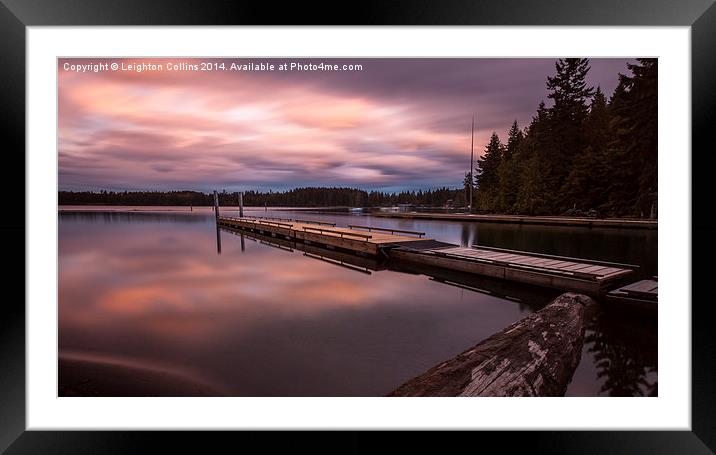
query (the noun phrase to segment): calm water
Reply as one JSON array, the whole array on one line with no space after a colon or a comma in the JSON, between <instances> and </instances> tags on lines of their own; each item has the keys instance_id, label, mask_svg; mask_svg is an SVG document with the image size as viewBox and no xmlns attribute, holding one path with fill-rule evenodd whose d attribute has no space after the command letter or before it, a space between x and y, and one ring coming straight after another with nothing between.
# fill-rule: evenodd
<instances>
[{"instance_id":1,"label":"calm water","mask_svg":"<svg viewBox=\"0 0 716 455\"><path fill-rule=\"evenodd\" d=\"M446 360L549 302L556 293L471 277L450 277L485 293L441 283L439 272L392 266L390 270L374 270L370 264L357 264L370 274L323 261L285 245L274 245L222 230L218 239L212 212L200 208L194 211L66 212L59 213L59 303L60 395L181 395L194 394L260 396L372 396L385 394L439 362ZM379 218L362 215L304 213L273 211L268 215L420 230L437 239L464 245L478 244L637 264L645 276L657 274L657 235L656 231L539 227ZM589 329L582 358L567 395L643 395L657 393L656 318L642 314L600 310ZM249 214L264 215L263 209Z\"/></svg>"}]
</instances>

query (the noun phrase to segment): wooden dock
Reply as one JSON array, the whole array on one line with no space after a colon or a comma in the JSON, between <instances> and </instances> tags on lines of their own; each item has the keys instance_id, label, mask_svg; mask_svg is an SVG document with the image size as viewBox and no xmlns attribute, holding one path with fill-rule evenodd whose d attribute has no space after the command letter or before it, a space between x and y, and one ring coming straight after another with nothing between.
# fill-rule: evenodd
<instances>
[{"instance_id":1,"label":"wooden dock","mask_svg":"<svg viewBox=\"0 0 716 455\"><path fill-rule=\"evenodd\" d=\"M390 256L399 260L413 261L444 268L496 278L557 289L584 292L594 295L599 294L606 288L633 273L635 266L548 255L485 247L472 247L444 246L419 250L414 250L408 245L391 250Z\"/></svg>"},{"instance_id":2,"label":"wooden dock","mask_svg":"<svg viewBox=\"0 0 716 455\"><path fill-rule=\"evenodd\" d=\"M486 247L462 247L424 237L424 233L415 231L353 225L348 227L337 227L332 223L272 218L236 218L223 216L218 218L219 226L309 245L314 245L341 252L372 257L379 260L402 261L448 270L566 291L574 291L598 295L634 272L635 266Z\"/></svg>"},{"instance_id":3,"label":"wooden dock","mask_svg":"<svg viewBox=\"0 0 716 455\"><path fill-rule=\"evenodd\" d=\"M347 227L337 227L332 223L283 219L222 217L217 220L220 226L236 228L271 236L300 241L309 244L313 243L352 252L374 256L380 256L385 246L398 243L405 244L427 240L422 232L370 227L370 229L359 226Z\"/></svg>"},{"instance_id":4,"label":"wooden dock","mask_svg":"<svg viewBox=\"0 0 716 455\"><path fill-rule=\"evenodd\" d=\"M606 297L607 302L612 303L626 304L646 309L656 309L658 302L658 282L656 277L653 279L645 279L616 289L608 293Z\"/></svg>"}]
</instances>

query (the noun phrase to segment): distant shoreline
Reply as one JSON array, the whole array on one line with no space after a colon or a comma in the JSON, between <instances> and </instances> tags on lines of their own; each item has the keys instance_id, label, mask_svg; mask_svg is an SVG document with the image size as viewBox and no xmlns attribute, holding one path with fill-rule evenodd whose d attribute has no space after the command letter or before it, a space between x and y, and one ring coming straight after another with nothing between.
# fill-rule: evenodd
<instances>
[{"instance_id":1,"label":"distant shoreline","mask_svg":"<svg viewBox=\"0 0 716 455\"><path fill-rule=\"evenodd\" d=\"M211 211L213 207L205 205L197 206L153 205L113 205L91 204L75 204L71 205L58 205L58 212L101 211L131 212L134 211L148 211L155 212L159 211L174 212L190 212L193 210L204 210ZM333 206L329 207L268 207L269 210L283 210L287 211L292 210L297 211L320 210L329 210L350 209L354 207L342 206ZM245 206L244 209L250 211L263 211L267 208L263 206ZM238 210L238 205L232 206L220 206L220 209L233 210Z\"/></svg>"},{"instance_id":2,"label":"distant shoreline","mask_svg":"<svg viewBox=\"0 0 716 455\"><path fill-rule=\"evenodd\" d=\"M479 214L436 212L396 212L380 211L375 208L361 208L375 217L384 218L469 222L482 222L512 224L565 226L586 227L604 227L650 229L658 229L658 219L620 218L592 218L588 217L548 215L542 216L495 214ZM212 206L196 206L192 208L179 206L111 206L89 205L73 205L71 206L59 206L58 212L115 212L119 213L138 212L171 212L190 213L195 209L199 211L211 211ZM272 211L315 211L350 210L358 207L336 206L329 207L267 207ZM266 207L244 207L244 210L252 212L264 212ZM219 210L238 210L238 206L222 206Z\"/></svg>"}]
</instances>

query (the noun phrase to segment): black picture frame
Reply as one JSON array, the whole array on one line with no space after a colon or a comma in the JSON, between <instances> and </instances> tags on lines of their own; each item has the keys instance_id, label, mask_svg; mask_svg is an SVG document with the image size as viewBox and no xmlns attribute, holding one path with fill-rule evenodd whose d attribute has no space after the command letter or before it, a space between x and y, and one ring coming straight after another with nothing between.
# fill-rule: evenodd
<instances>
[{"instance_id":1,"label":"black picture frame","mask_svg":"<svg viewBox=\"0 0 716 455\"><path fill-rule=\"evenodd\" d=\"M695 265L713 253L716 223L695 209L709 206L711 190L705 175L712 169L706 161L713 152L707 145L716 113L716 7L713 0L605 0L598 2L586 0L498 0L480 1L458 0L395 2L365 1L353 4L327 4L296 2L278 6L270 2L249 2L173 0L0 0L0 83L0 115L6 130L4 136L6 173L21 181L5 178L0 181L5 195L14 195L24 186L24 155L19 152L25 149L25 36L27 26L98 25L286 25L543 25L566 26L624 25L635 26L690 26L692 35L692 148L701 152L692 154L692 245L697 245L692 254L692 290L703 289L709 278L710 268ZM439 434L428 441L422 432L374 441L375 432L336 432L316 438L309 433L291 433L289 438L276 438L273 434L218 432L25 431L25 285L18 296L5 298L0 311L0 448L10 454L37 453L138 453L161 447L166 452L170 446L196 452L216 451L221 446L250 448L256 444L272 450L295 450L305 444L313 450L327 449L341 453L372 450L378 446L383 450L409 450L409 445L446 452L466 443L476 447L502 447L533 452L595 454L611 453L688 454L716 453L716 388L715 384L716 338L712 336L709 299L692 299L692 431L584 431L518 432L508 435L502 432L463 433L447 436ZM25 245L15 239L25 237L25 206L15 197L18 207L2 220L6 258L5 286L18 288L25 278Z\"/></svg>"}]
</instances>

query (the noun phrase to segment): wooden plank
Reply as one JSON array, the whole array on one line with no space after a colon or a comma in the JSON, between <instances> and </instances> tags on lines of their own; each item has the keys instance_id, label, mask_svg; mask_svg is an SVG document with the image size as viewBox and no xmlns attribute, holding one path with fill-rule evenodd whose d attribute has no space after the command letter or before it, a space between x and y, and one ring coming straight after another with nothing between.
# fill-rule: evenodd
<instances>
[{"instance_id":1,"label":"wooden plank","mask_svg":"<svg viewBox=\"0 0 716 455\"><path fill-rule=\"evenodd\" d=\"M623 291L646 292L650 292L657 287L657 283L653 281L649 280L641 280L643 281L636 282L622 288L620 289Z\"/></svg>"},{"instance_id":2,"label":"wooden plank","mask_svg":"<svg viewBox=\"0 0 716 455\"><path fill-rule=\"evenodd\" d=\"M615 273L619 273L625 270L630 270L628 269L623 269L612 267L610 267L606 269L599 272L599 275L603 276L607 276Z\"/></svg>"},{"instance_id":3,"label":"wooden plank","mask_svg":"<svg viewBox=\"0 0 716 455\"><path fill-rule=\"evenodd\" d=\"M580 271L580 272L585 273L590 273L596 275L601 275L600 272L605 270L608 269L607 267L595 265L593 265L581 270Z\"/></svg>"},{"instance_id":4,"label":"wooden plank","mask_svg":"<svg viewBox=\"0 0 716 455\"><path fill-rule=\"evenodd\" d=\"M573 263L560 267L561 270L570 271L571 271L575 272L588 267L590 266L589 264L577 263Z\"/></svg>"},{"instance_id":5,"label":"wooden plank","mask_svg":"<svg viewBox=\"0 0 716 455\"><path fill-rule=\"evenodd\" d=\"M378 245L390 243L403 243L428 240L405 235L397 235L379 232L374 232L370 234L364 234L352 229L331 226L321 230L321 226L314 223L290 222L278 221L266 219L256 219L220 217L219 221L221 225L253 231L286 236L290 238L324 244L354 251L372 254L377 254ZM306 235L307 231L316 235ZM362 242L367 245L361 245L357 243ZM346 241L352 239L354 241Z\"/></svg>"},{"instance_id":6,"label":"wooden plank","mask_svg":"<svg viewBox=\"0 0 716 455\"><path fill-rule=\"evenodd\" d=\"M525 265L546 266L551 262L556 262L556 261L539 258L532 257L528 256L525 256L518 262Z\"/></svg>"}]
</instances>

